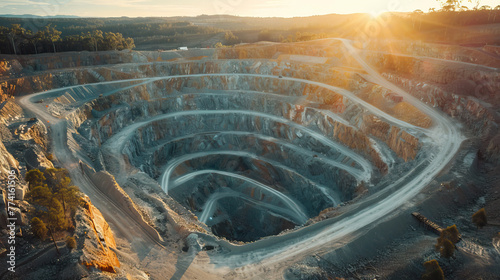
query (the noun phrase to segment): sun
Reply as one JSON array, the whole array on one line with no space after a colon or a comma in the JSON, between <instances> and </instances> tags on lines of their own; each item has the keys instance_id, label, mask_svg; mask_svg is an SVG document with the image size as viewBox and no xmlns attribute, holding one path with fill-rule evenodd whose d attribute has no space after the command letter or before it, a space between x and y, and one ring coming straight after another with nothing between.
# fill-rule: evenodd
<instances>
[{"instance_id":1,"label":"sun","mask_svg":"<svg viewBox=\"0 0 500 280\"><path fill-rule=\"evenodd\" d=\"M372 11L368 13L372 19L374 19L378 18L383 14L389 11L381 10L379 11Z\"/></svg>"}]
</instances>

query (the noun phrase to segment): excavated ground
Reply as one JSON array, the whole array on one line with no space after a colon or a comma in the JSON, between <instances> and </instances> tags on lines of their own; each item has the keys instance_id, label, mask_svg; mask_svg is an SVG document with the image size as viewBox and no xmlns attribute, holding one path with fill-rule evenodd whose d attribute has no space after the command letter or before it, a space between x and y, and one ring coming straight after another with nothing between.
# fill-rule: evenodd
<instances>
[{"instance_id":1,"label":"excavated ground","mask_svg":"<svg viewBox=\"0 0 500 280\"><path fill-rule=\"evenodd\" d=\"M354 72L326 63L308 63L311 57L301 56L298 62L282 62L270 60L218 60L206 59L194 62L160 62L139 66L146 77L131 81L94 84L53 91L39 100L51 113L68 118L77 132L71 136L87 153L88 161L92 166L113 171L119 166L127 169L134 167L157 180L164 191L193 213L217 235L236 241L252 241L302 225L325 209L336 207L353 199L364 193L383 189L382 183L415 166L419 156L425 158L420 141L426 137L422 128L432 125L430 118L394 94L359 79L357 85L351 78ZM400 122L397 112L401 106L409 107L413 116L403 115L412 122ZM294 71L312 74L310 67L318 68L315 72L324 75L316 77L314 83ZM135 66L125 69L105 69L110 72L135 73ZM354 83L346 89L319 82L334 80L336 85ZM323 74L323 69L329 69L330 75Z\"/></svg>"},{"instance_id":2,"label":"excavated ground","mask_svg":"<svg viewBox=\"0 0 500 280\"><path fill-rule=\"evenodd\" d=\"M470 130L486 136L493 130L494 117L487 119L481 103L474 99L458 99L434 88L432 84L410 84L409 89L416 98L386 80L408 87L404 76L393 75L390 70L382 76L365 62L397 70L410 63L415 68L428 66L432 61L422 66L420 61L378 52L367 52L360 57L347 41L327 39L308 43L247 45L228 49L123 54L121 59L105 54L111 65L97 66L92 57L77 62L87 66L17 77L17 90L7 78L2 89L21 92L27 87L48 89L29 100L46 119L66 120L65 130L53 130L53 138L61 138L77 158L96 171L109 171L120 185L125 188L146 221L165 237L174 226L176 232L197 232L201 247L219 247L210 262L232 269L265 260L268 266L316 251L327 244L333 249L341 247L336 241L347 236L354 238L375 220L395 212L407 201L413 198L451 162L464 139L459 127L440 111L424 104L421 99L447 112L461 113L462 122L475 124ZM478 81L496 80L499 70L485 65L480 76L464 70L459 74ZM158 191L169 200L156 201ZM255 242L241 247L233 245L239 242ZM234 243L222 241L216 237L224 238ZM223 262L231 257L232 263Z\"/></svg>"}]
</instances>

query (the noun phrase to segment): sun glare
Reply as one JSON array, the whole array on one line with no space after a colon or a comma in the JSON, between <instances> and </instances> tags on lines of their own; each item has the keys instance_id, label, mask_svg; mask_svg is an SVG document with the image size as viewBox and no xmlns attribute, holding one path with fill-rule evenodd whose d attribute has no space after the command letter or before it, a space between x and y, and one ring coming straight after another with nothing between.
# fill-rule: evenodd
<instances>
[{"instance_id":1,"label":"sun glare","mask_svg":"<svg viewBox=\"0 0 500 280\"><path fill-rule=\"evenodd\" d=\"M373 11L368 14L370 15L372 19L376 19L380 17L383 14L387 12L388 11L384 11L382 10L377 12Z\"/></svg>"}]
</instances>

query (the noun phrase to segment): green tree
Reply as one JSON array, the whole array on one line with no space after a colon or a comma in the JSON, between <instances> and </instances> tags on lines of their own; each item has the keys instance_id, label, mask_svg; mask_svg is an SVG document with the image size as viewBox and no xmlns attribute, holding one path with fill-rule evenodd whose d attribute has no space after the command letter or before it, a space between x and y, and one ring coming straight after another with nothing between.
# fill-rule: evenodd
<instances>
[{"instance_id":1,"label":"green tree","mask_svg":"<svg viewBox=\"0 0 500 280\"><path fill-rule=\"evenodd\" d=\"M10 30L8 34L8 37L12 45L14 52L15 55L17 55L17 47L18 41L24 37L26 30L23 28L22 28L20 24L12 24Z\"/></svg>"},{"instance_id":2,"label":"green tree","mask_svg":"<svg viewBox=\"0 0 500 280\"><path fill-rule=\"evenodd\" d=\"M465 2L462 0L436 0L441 3L442 9L445 11L451 11L460 10L462 6L463 7L462 3ZM472 3L472 0L467 0L467 2ZM477 5L479 5L479 1L477 1Z\"/></svg>"},{"instance_id":3,"label":"green tree","mask_svg":"<svg viewBox=\"0 0 500 280\"><path fill-rule=\"evenodd\" d=\"M50 204L49 208L48 206L47 219L49 229L58 230L64 230L66 227L66 221L64 211L62 206L60 202L56 198L52 198Z\"/></svg>"},{"instance_id":4,"label":"green tree","mask_svg":"<svg viewBox=\"0 0 500 280\"><path fill-rule=\"evenodd\" d=\"M27 195L27 200L31 203L47 207L49 206L53 195L49 188L46 186L35 186Z\"/></svg>"},{"instance_id":5,"label":"green tree","mask_svg":"<svg viewBox=\"0 0 500 280\"><path fill-rule=\"evenodd\" d=\"M98 45L102 44L104 40L103 32L100 30L95 30L91 32L88 32L87 35L88 39L89 38L92 45L94 49L94 51L98 51Z\"/></svg>"},{"instance_id":6,"label":"green tree","mask_svg":"<svg viewBox=\"0 0 500 280\"><path fill-rule=\"evenodd\" d=\"M108 50L122 50L123 48L123 38L121 33L106 32L104 40Z\"/></svg>"},{"instance_id":7,"label":"green tree","mask_svg":"<svg viewBox=\"0 0 500 280\"><path fill-rule=\"evenodd\" d=\"M135 48L135 44L133 39L131 38L126 38L124 42L124 48L127 49L131 50Z\"/></svg>"},{"instance_id":8,"label":"green tree","mask_svg":"<svg viewBox=\"0 0 500 280\"><path fill-rule=\"evenodd\" d=\"M31 229L34 235L35 236L43 241L44 239L45 241L46 235L48 230L44 222L37 217L35 217L30 221Z\"/></svg>"},{"instance_id":9,"label":"green tree","mask_svg":"<svg viewBox=\"0 0 500 280\"><path fill-rule=\"evenodd\" d=\"M484 208L482 208L472 215L472 222L478 227L476 228L481 228L487 225L487 220L486 213Z\"/></svg>"},{"instance_id":10,"label":"green tree","mask_svg":"<svg viewBox=\"0 0 500 280\"><path fill-rule=\"evenodd\" d=\"M450 240L446 239L445 239L442 244L442 245L440 249L440 253L441 257L448 258L448 259L454 255L455 250L455 246Z\"/></svg>"},{"instance_id":11,"label":"green tree","mask_svg":"<svg viewBox=\"0 0 500 280\"><path fill-rule=\"evenodd\" d=\"M452 225L443 230L440 237L442 239L447 239L453 242L453 243L457 243L460 239L460 235L456 225Z\"/></svg>"},{"instance_id":12,"label":"green tree","mask_svg":"<svg viewBox=\"0 0 500 280\"><path fill-rule=\"evenodd\" d=\"M29 187L32 188L36 186L43 186L46 179L44 175L41 171L37 169L33 169L28 172L27 173L25 177L26 181L30 182L29 183Z\"/></svg>"},{"instance_id":13,"label":"green tree","mask_svg":"<svg viewBox=\"0 0 500 280\"><path fill-rule=\"evenodd\" d=\"M26 40L33 45L35 52L35 54L38 54L38 48L37 46L38 44L41 40L41 33L42 32L38 31L35 33L34 34L31 30L27 30L26 33Z\"/></svg>"},{"instance_id":14,"label":"green tree","mask_svg":"<svg viewBox=\"0 0 500 280\"><path fill-rule=\"evenodd\" d=\"M500 11L500 5L498 5L494 8L492 9L496 12L493 13L494 18L493 16L493 21L495 21L498 14L498 11Z\"/></svg>"},{"instance_id":15,"label":"green tree","mask_svg":"<svg viewBox=\"0 0 500 280\"><path fill-rule=\"evenodd\" d=\"M67 247L71 250L76 248L77 244L76 245L76 241L74 237L67 237L66 242L66 247Z\"/></svg>"},{"instance_id":16,"label":"green tree","mask_svg":"<svg viewBox=\"0 0 500 280\"><path fill-rule=\"evenodd\" d=\"M9 33L9 28L8 28L4 26L0 26L0 46L8 46L10 45L8 33ZM0 50L2 50L2 48L0 48ZM1 51L0 52L1 54Z\"/></svg>"},{"instance_id":17,"label":"green tree","mask_svg":"<svg viewBox=\"0 0 500 280\"><path fill-rule=\"evenodd\" d=\"M437 244L435 245L435 249L440 252L441 256L447 258L449 258L453 256L455 250L455 246L454 244L458 242L460 239L460 235L456 226L457 225L453 225L448 227L441 232L440 236L437 240Z\"/></svg>"},{"instance_id":18,"label":"green tree","mask_svg":"<svg viewBox=\"0 0 500 280\"><path fill-rule=\"evenodd\" d=\"M63 176L65 177L60 178L60 180L56 182L53 186L53 190L54 192L58 192L62 189L68 188L71 184L71 179L67 176Z\"/></svg>"},{"instance_id":19,"label":"green tree","mask_svg":"<svg viewBox=\"0 0 500 280\"><path fill-rule=\"evenodd\" d=\"M57 30L55 25L53 28L49 23L44 29L42 32L42 38L51 42L52 44L54 53L56 53L56 48L55 43L61 40L61 36L62 32Z\"/></svg>"},{"instance_id":20,"label":"green tree","mask_svg":"<svg viewBox=\"0 0 500 280\"><path fill-rule=\"evenodd\" d=\"M425 269L425 272L422 277L422 280L444 280L444 274L437 260L430 260L432 261L425 262L423 265Z\"/></svg>"},{"instance_id":21,"label":"green tree","mask_svg":"<svg viewBox=\"0 0 500 280\"><path fill-rule=\"evenodd\" d=\"M73 210L78 206L79 200L79 191L78 187L74 186L67 186L60 188L56 194L55 192L55 196L61 201L63 206L63 210L66 212L68 210Z\"/></svg>"},{"instance_id":22,"label":"green tree","mask_svg":"<svg viewBox=\"0 0 500 280\"><path fill-rule=\"evenodd\" d=\"M71 182L71 181L69 177L69 172L65 169L49 168L44 171L44 176L46 179L47 184L51 189L53 192L57 192L61 187L68 186Z\"/></svg>"},{"instance_id":23,"label":"green tree","mask_svg":"<svg viewBox=\"0 0 500 280\"><path fill-rule=\"evenodd\" d=\"M240 41L238 37L234 35L231 31L227 31L224 36L225 44L230 45L234 45L239 43Z\"/></svg>"}]
</instances>

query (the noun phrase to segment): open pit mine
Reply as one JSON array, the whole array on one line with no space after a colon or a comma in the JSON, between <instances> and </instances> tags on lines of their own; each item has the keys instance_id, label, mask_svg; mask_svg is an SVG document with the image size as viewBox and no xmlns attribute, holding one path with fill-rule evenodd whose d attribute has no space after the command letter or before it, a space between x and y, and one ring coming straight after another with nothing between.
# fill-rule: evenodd
<instances>
[{"instance_id":1,"label":"open pit mine","mask_svg":"<svg viewBox=\"0 0 500 280\"><path fill-rule=\"evenodd\" d=\"M11 57L0 64L3 127L23 127L13 135L40 141L54 157L54 165L67 168L72 180L88 198L86 220L98 219L101 226L94 226L97 257L92 255L91 244L77 243L87 254L73 262L83 276L98 272L113 278L118 276L130 279L333 279L363 273L360 279L385 279L389 272L411 266L420 267L423 260L431 259L436 237L409 214L419 211L445 227L470 218L456 204L473 206L481 200L481 184L470 185L471 180L480 180L477 169L479 160L498 167L500 152L498 144L498 106L500 87L500 58L490 50L475 51L421 43L390 42L365 44L343 39L323 39L309 42L244 44L229 48L170 51L71 53ZM2 145L2 169L18 168L22 171L37 165L53 166L43 153L35 150L22 156L32 164L22 166L11 145ZM462 233L463 240L457 246L472 255L480 253L472 234ZM479 257L493 262L498 261L498 243L484 245ZM36 270L26 270L32 280L39 276ZM93 231L81 233L82 241Z\"/></svg>"}]
</instances>

